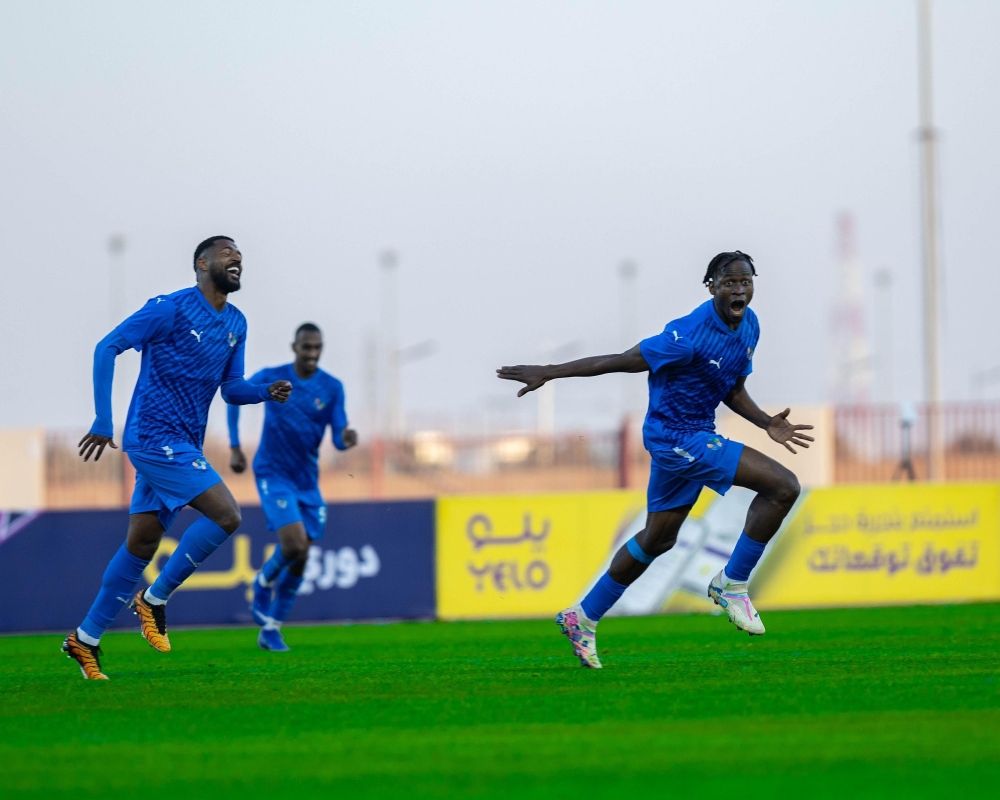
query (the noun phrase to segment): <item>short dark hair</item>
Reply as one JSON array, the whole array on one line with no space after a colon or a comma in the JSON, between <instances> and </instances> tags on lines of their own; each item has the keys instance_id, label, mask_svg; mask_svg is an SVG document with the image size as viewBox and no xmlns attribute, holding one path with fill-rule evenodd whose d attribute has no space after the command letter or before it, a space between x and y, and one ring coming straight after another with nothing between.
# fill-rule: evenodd
<instances>
[{"instance_id":1,"label":"short dark hair","mask_svg":"<svg viewBox=\"0 0 1000 800\"><path fill-rule=\"evenodd\" d=\"M296 341L301 333L319 333L322 337L322 333L319 327L313 323L309 322L305 322L298 327L295 334L295 339Z\"/></svg>"},{"instance_id":2,"label":"short dark hair","mask_svg":"<svg viewBox=\"0 0 1000 800\"><path fill-rule=\"evenodd\" d=\"M236 241L232 237L218 235L220 236L212 236L198 244L194 251L193 264L194 271L197 271L197 261L204 253L204 252L218 241L225 240L232 242Z\"/></svg>"},{"instance_id":3,"label":"short dark hair","mask_svg":"<svg viewBox=\"0 0 1000 800\"><path fill-rule=\"evenodd\" d=\"M751 271L751 275L755 276L757 275L752 257L738 250L730 252L724 252L717 255L711 260L708 266L703 279L703 284L707 286L713 283L716 276L720 271L724 270L727 265L735 261L745 261L749 266Z\"/></svg>"}]
</instances>

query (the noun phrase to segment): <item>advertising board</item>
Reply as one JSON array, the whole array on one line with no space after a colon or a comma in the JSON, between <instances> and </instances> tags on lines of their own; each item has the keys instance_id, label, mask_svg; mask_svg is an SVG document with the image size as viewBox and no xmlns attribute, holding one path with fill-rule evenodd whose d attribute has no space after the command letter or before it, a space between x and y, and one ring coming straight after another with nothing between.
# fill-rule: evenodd
<instances>
[{"instance_id":1,"label":"advertising board","mask_svg":"<svg viewBox=\"0 0 1000 800\"><path fill-rule=\"evenodd\" d=\"M1000 599L1000 487L996 484L910 484L816 488L803 497L751 581L751 594L758 609L980 601Z\"/></svg>"},{"instance_id":2,"label":"advertising board","mask_svg":"<svg viewBox=\"0 0 1000 800\"><path fill-rule=\"evenodd\" d=\"M610 491L571 494L445 497L438 500L437 532L438 615L444 619L535 617L552 614L576 600L583 592L625 528L629 526L646 504L642 492Z\"/></svg>"},{"instance_id":3,"label":"advertising board","mask_svg":"<svg viewBox=\"0 0 1000 800\"><path fill-rule=\"evenodd\" d=\"M329 504L326 537L313 545L300 594L290 619L314 621L434 618L434 501L401 501L395 502ZM105 566L123 540L127 525L126 511L38 512L25 515L0 515L0 632L68 630L80 623L98 589ZM255 574L274 545L277 536L267 531L260 507L243 508L243 524L170 599L169 616L170 625L211 625L251 623L248 605L250 586ZM150 583L186 528L199 515L186 509L161 543L161 548L143 576ZM114 627L134 627L134 617L123 609Z\"/></svg>"}]
</instances>

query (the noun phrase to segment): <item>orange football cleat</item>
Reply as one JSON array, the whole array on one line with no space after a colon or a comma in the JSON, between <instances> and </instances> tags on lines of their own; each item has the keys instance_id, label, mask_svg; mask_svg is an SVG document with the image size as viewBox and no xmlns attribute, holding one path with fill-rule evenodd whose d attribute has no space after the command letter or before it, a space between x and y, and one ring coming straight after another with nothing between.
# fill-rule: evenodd
<instances>
[{"instance_id":1,"label":"orange football cleat","mask_svg":"<svg viewBox=\"0 0 1000 800\"><path fill-rule=\"evenodd\" d=\"M133 597L130 606L140 621L140 631L142 635L153 648L161 652L169 652L171 648L166 628L165 605L153 605L146 601L143 596L145 590L139 589Z\"/></svg>"},{"instance_id":2,"label":"orange football cleat","mask_svg":"<svg viewBox=\"0 0 1000 800\"><path fill-rule=\"evenodd\" d=\"M79 640L75 630L67 636L62 645L62 651L66 653L68 658L74 659L78 664L85 680L110 680L102 671L99 658L101 652L98 645L89 645Z\"/></svg>"}]
</instances>

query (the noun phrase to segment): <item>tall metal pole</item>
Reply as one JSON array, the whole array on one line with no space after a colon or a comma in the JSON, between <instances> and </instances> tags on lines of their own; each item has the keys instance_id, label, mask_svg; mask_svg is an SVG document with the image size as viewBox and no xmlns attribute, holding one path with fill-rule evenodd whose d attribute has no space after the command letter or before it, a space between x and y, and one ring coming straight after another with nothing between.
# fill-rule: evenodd
<instances>
[{"instance_id":1,"label":"tall metal pole","mask_svg":"<svg viewBox=\"0 0 1000 800\"><path fill-rule=\"evenodd\" d=\"M638 342L637 328L637 281L638 267L634 261L627 259L621 262L618 269L620 296L620 348L622 352L634 346ZM638 384L633 375L621 375L621 391L622 419L626 418L637 410L636 389Z\"/></svg>"},{"instance_id":2,"label":"tall metal pole","mask_svg":"<svg viewBox=\"0 0 1000 800\"><path fill-rule=\"evenodd\" d=\"M920 123L919 134L921 153L923 253L925 335L924 339L925 373L925 398L928 410L929 479L937 481L945 479L943 424L941 412L940 325L938 211L936 153L937 133L934 126L933 105L931 19L930 0L918 0L918 56Z\"/></svg>"},{"instance_id":3,"label":"tall metal pole","mask_svg":"<svg viewBox=\"0 0 1000 800\"><path fill-rule=\"evenodd\" d=\"M383 290L383 325L385 369L385 407L387 414L384 431L384 435L391 439L399 439L402 434L402 414L400 364L398 287L398 258L395 252L389 250L382 253L380 263L384 275Z\"/></svg>"}]
</instances>

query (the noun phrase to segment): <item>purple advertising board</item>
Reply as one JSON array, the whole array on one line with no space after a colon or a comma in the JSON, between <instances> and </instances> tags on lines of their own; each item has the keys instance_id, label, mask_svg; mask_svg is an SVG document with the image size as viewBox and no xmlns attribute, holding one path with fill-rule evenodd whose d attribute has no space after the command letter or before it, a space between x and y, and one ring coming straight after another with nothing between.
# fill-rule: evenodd
<instances>
[{"instance_id":1,"label":"purple advertising board","mask_svg":"<svg viewBox=\"0 0 1000 800\"><path fill-rule=\"evenodd\" d=\"M432 500L329 504L326 536L312 545L301 591L289 621L325 621L391 619L427 619L435 617L435 506ZM0 632L35 631L69 631L81 621L97 591L107 562L123 541L127 525L126 510L49 512L14 515L0 512ZM167 617L171 625L217 625L250 623L249 592L254 575L276 542L276 535L268 531L260 507L244 507L242 527L172 596ZM166 535L158 558L147 569L146 580L154 578L168 551L198 514L186 508ZM135 617L125 609L116 619L115 627L136 626Z\"/></svg>"}]
</instances>

